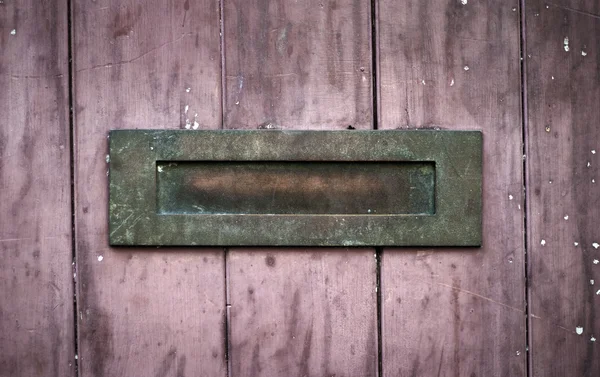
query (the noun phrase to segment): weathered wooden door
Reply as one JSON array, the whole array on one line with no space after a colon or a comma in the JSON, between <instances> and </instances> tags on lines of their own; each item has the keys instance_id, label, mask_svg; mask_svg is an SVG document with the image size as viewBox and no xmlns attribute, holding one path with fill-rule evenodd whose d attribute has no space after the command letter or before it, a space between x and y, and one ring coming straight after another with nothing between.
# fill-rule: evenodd
<instances>
[{"instance_id":1,"label":"weathered wooden door","mask_svg":"<svg viewBox=\"0 0 600 377\"><path fill-rule=\"evenodd\" d=\"M600 321L595 314L600 301L600 174L600 3L594 0L521 1L437 0L305 0L92 0L0 1L0 376L600 376ZM484 137L484 238L482 248L393 249L235 248L109 248L107 224L107 138L109 129L149 129L413 129L482 130Z\"/></svg>"}]
</instances>

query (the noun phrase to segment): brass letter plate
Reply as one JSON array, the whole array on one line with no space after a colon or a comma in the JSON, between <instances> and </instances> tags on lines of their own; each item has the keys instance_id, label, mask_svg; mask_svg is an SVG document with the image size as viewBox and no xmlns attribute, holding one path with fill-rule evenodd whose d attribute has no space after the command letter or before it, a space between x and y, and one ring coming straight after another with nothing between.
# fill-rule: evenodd
<instances>
[{"instance_id":1,"label":"brass letter plate","mask_svg":"<svg viewBox=\"0 0 600 377\"><path fill-rule=\"evenodd\" d=\"M110 185L109 222L111 245L246 246L477 246L481 245L482 181L482 133L475 131L430 131L426 130L364 131L184 131L115 130L110 132Z\"/></svg>"}]
</instances>

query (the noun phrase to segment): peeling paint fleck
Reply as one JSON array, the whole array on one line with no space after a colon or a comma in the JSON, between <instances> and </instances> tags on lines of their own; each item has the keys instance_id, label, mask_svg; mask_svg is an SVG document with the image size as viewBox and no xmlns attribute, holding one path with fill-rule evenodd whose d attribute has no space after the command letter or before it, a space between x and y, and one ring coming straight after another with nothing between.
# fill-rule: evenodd
<instances>
[{"instance_id":1,"label":"peeling paint fleck","mask_svg":"<svg viewBox=\"0 0 600 377\"><path fill-rule=\"evenodd\" d=\"M567 52L570 50L569 45L569 38L567 37L565 37L563 41L564 50Z\"/></svg>"},{"instance_id":2,"label":"peeling paint fleck","mask_svg":"<svg viewBox=\"0 0 600 377\"><path fill-rule=\"evenodd\" d=\"M568 214L567 216L566 214L564 217L564 220L568 220L569 218Z\"/></svg>"},{"instance_id":3,"label":"peeling paint fleck","mask_svg":"<svg viewBox=\"0 0 600 377\"><path fill-rule=\"evenodd\" d=\"M574 242L574 246L576 246L577 247L579 243L578 242Z\"/></svg>"},{"instance_id":4,"label":"peeling paint fleck","mask_svg":"<svg viewBox=\"0 0 600 377\"><path fill-rule=\"evenodd\" d=\"M581 52L582 56L585 56L583 57L587 56L587 52L586 52L582 50Z\"/></svg>"},{"instance_id":5,"label":"peeling paint fleck","mask_svg":"<svg viewBox=\"0 0 600 377\"><path fill-rule=\"evenodd\" d=\"M513 198L513 195L510 195L508 196L509 200L513 200L514 196Z\"/></svg>"},{"instance_id":6,"label":"peeling paint fleck","mask_svg":"<svg viewBox=\"0 0 600 377\"><path fill-rule=\"evenodd\" d=\"M100 263L103 259L103 256L101 255L100 254L97 258L97 259Z\"/></svg>"},{"instance_id":7,"label":"peeling paint fleck","mask_svg":"<svg viewBox=\"0 0 600 377\"><path fill-rule=\"evenodd\" d=\"M107 164L108 163L110 162L110 155L107 154L105 158Z\"/></svg>"},{"instance_id":8,"label":"peeling paint fleck","mask_svg":"<svg viewBox=\"0 0 600 377\"><path fill-rule=\"evenodd\" d=\"M600 247L600 243L599 245L597 242L595 242L591 245L596 249L597 249Z\"/></svg>"},{"instance_id":9,"label":"peeling paint fleck","mask_svg":"<svg viewBox=\"0 0 600 377\"><path fill-rule=\"evenodd\" d=\"M469 66L465 65L464 68L465 71L469 71L470 67L469 69Z\"/></svg>"},{"instance_id":10,"label":"peeling paint fleck","mask_svg":"<svg viewBox=\"0 0 600 377\"><path fill-rule=\"evenodd\" d=\"M11 30L10 35L14 35L12 36L16 35L16 29L12 29L14 30Z\"/></svg>"},{"instance_id":11,"label":"peeling paint fleck","mask_svg":"<svg viewBox=\"0 0 600 377\"><path fill-rule=\"evenodd\" d=\"M468 4L468 0L460 0L461 4L463 5L467 5Z\"/></svg>"},{"instance_id":12,"label":"peeling paint fleck","mask_svg":"<svg viewBox=\"0 0 600 377\"><path fill-rule=\"evenodd\" d=\"M591 336L590 340L591 342L595 342L596 340L597 339L593 336Z\"/></svg>"},{"instance_id":13,"label":"peeling paint fleck","mask_svg":"<svg viewBox=\"0 0 600 377\"><path fill-rule=\"evenodd\" d=\"M451 88L453 85L454 87L455 82L453 78L450 83Z\"/></svg>"},{"instance_id":14,"label":"peeling paint fleck","mask_svg":"<svg viewBox=\"0 0 600 377\"><path fill-rule=\"evenodd\" d=\"M598 265L596 264L600 263L600 261L598 259L594 259L593 261L594 262L592 263Z\"/></svg>"},{"instance_id":15,"label":"peeling paint fleck","mask_svg":"<svg viewBox=\"0 0 600 377\"><path fill-rule=\"evenodd\" d=\"M540 243L543 247L544 246L546 245L546 242L543 238Z\"/></svg>"},{"instance_id":16,"label":"peeling paint fleck","mask_svg":"<svg viewBox=\"0 0 600 377\"><path fill-rule=\"evenodd\" d=\"M596 150L594 149L592 150L591 151L592 154L596 154Z\"/></svg>"},{"instance_id":17,"label":"peeling paint fleck","mask_svg":"<svg viewBox=\"0 0 600 377\"><path fill-rule=\"evenodd\" d=\"M191 91L191 88L189 87L184 90L188 93Z\"/></svg>"},{"instance_id":18,"label":"peeling paint fleck","mask_svg":"<svg viewBox=\"0 0 600 377\"><path fill-rule=\"evenodd\" d=\"M576 332L579 336L580 335L583 333L583 327L578 327L580 326L576 327Z\"/></svg>"}]
</instances>

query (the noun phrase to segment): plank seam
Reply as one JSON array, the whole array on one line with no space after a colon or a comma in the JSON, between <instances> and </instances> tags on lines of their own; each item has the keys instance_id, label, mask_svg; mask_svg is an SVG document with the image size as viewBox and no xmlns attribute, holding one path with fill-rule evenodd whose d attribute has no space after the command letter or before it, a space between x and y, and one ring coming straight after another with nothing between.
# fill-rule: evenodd
<instances>
[{"instance_id":1,"label":"plank seam","mask_svg":"<svg viewBox=\"0 0 600 377\"><path fill-rule=\"evenodd\" d=\"M73 315L74 353L75 353L73 362L74 368L74 375L79 377L78 353L79 355L78 316L77 274L76 254L75 209L76 196L75 198L75 139L74 116L74 83L73 34L73 23L72 0L67 0L67 36L68 80L69 131L70 157L70 177L71 211L71 245L72 267L73 279L72 277L73 291Z\"/></svg>"},{"instance_id":2,"label":"plank seam","mask_svg":"<svg viewBox=\"0 0 600 377\"><path fill-rule=\"evenodd\" d=\"M520 16L519 20L520 42L520 52L521 106L522 128L522 143L523 163L522 167L523 195L523 233L524 255L524 272L525 282L524 286L525 292L525 329L526 363L526 374L528 377L533 376L532 364L532 354L530 351L531 338L530 313L529 266L530 268L528 248L528 218L527 213L528 209L527 182L528 130L527 107L527 92L526 29L525 0L519 0L519 8Z\"/></svg>"},{"instance_id":3,"label":"plank seam","mask_svg":"<svg viewBox=\"0 0 600 377\"><path fill-rule=\"evenodd\" d=\"M379 68L378 64L379 60L378 47L378 0L371 0L370 4L371 8L371 47L372 97L372 109L373 129L378 131L379 125L379 79L378 74ZM376 373L378 377L383 377L383 341L382 337L383 333L382 290L382 277L381 273L383 248L379 247L375 248L376 270L376 304L377 338L377 368Z\"/></svg>"},{"instance_id":4,"label":"plank seam","mask_svg":"<svg viewBox=\"0 0 600 377\"><path fill-rule=\"evenodd\" d=\"M224 283L225 308L224 309L224 340L224 353L226 372L226 377L231 377L231 360L230 327L230 302L229 289L228 248L223 248ZM218 0L219 4L219 43L221 63L221 90L220 129L225 129L225 108L226 104L225 100L226 94L226 82L225 51L224 5L224 0Z\"/></svg>"}]
</instances>

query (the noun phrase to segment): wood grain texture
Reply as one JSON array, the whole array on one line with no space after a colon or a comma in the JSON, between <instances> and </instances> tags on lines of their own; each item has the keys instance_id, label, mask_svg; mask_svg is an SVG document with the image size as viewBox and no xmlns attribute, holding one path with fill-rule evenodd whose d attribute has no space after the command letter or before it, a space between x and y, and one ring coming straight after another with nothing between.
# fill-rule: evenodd
<instances>
[{"instance_id":1,"label":"wood grain texture","mask_svg":"<svg viewBox=\"0 0 600 377\"><path fill-rule=\"evenodd\" d=\"M356 128L370 128L372 124L370 4L364 1L354 0L323 1L319 0L298 1L236 0L224 2L224 42L226 74L225 80L226 96L224 123L226 128L279 128L344 129L350 125Z\"/></svg>"},{"instance_id":2,"label":"wood grain texture","mask_svg":"<svg viewBox=\"0 0 600 377\"><path fill-rule=\"evenodd\" d=\"M376 376L377 358L377 332L376 307L374 298L376 281L375 260L372 250L342 250L330 251L315 249L271 250L237 249L228 255L230 313L232 376Z\"/></svg>"},{"instance_id":3,"label":"wood grain texture","mask_svg":"<svg viewBox=\"0 0 600 377\"><path fill-rule=\"evenodd\" d=\"M224 338L225 296L224 257L221 249L117 249L108 247L107 190L107 137L109 129L126 128L164 129L183 128L218 128L221 121L220 47L219 36L219 4L214 0L170 2L141 1L75 1L74 18L76 154L76 243L78 278L78 313L80 376L165 376L202 375L221 376L226 375Z\"/></svg>"},{"instance_id":4,"label":"wood grain texture","mask_svg":"<svg viewBox=\"0 0 600 377\"><path fill-rule=\"evenodd\" d=\"M344 0L335 2L313 1L293 2L245 1L224 1L225 93L225 128L342 129L348 126L365 129L372 128L370 5L366 2ZM233 377L294 375L376 376L377 372L376 262L373 250L358 250L351 252L337 249L317 250L289 249L230 249L227 262L230 314L230 351L231 373Z\"/></svg>"},{"instance_id":5,"label":"wood grain texture","mask_svg":"<svg viewBox=\"0 0 600 377\"><path fill-rule=\"evenodd\" d=\"M594 260L600 260L600 248L595 248L593 243L600 243L600 128L600 2L590 1L557 1L549 5L542 1L528 1L526 8L526 16L528 120L528 218L530 316L530 335L532 376L600 376L600 343L591 339L600 337L600 264L594 264ZM577 335L577 327L581 327L582 335Z\"/></svg>"},{"instance_id":6,"label":"wood grain texture","mask_svg":"<svg viewBox=\"0 0 600 377\"><path fill-rule=\"evenodd\" d=\"M74 356L73 295L71 233L71 200L69 131L67 1L42 2L27 0L16 2L0 2L0 251L1 259L0 265L0 376L71 376L75 375Z\"/></svg>"},{"instance_id":7,"label":"wood grain texture","mask_svg":"<svg viewBox=\"0 0 600 377\"><path fill-rule=\"evenodd\" d=\"M496 3L449 0L399 2L388 0L379 0L379 34L380 128L430 128L482 130L484 142L483 193L483 246L478 249L384 249L382 261L382 312L383 376L525 376L526 360L522 156L520 101L519 17L517 1Z\"/></svg>"}]
</instances>

